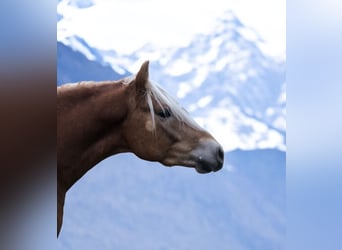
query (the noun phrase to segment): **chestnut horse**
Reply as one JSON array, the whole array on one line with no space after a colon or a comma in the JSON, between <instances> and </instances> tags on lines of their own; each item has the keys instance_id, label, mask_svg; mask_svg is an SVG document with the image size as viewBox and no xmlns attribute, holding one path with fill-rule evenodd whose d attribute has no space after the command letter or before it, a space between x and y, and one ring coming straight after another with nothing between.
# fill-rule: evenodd
<instances>
[{"instance_id":1,"label":"chestnut horse","mask_svg":"<svg viewBox=\"0 0 342 250\"><path fill-rule=\"evenodd\" d=\"M178 165L195 168L198 173L207 173L222 169L224 155L222 148L216 140L207 131L203 130L175 100L160 87L149 80L149 62L145 61L135 77L127 78L118 81L98 82L82 82L74 84L67 84L57 88L57 148L58 174L57 207L58 211L57 218L57 237L62 225L65 195L69 188L75 183L89 170L105 158L123 152L132 152L140 158L150 161L156 161L166 166Z\"/></svg>"}]
</instances>

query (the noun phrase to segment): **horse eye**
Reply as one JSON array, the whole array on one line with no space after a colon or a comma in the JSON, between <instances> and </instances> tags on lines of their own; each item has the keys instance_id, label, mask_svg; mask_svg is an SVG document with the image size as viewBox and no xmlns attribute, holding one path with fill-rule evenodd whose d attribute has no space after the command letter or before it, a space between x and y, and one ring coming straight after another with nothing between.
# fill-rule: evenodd
<instances>
[{"instance_id":1,"label":"horse eye","mask_svg":"<svg viewBox=\"0 0 342 250\"><path fill-rule=\"evenodd\" d=\"M159 112L156 112L157 115L162 118L167 118L171 116L171 112L167 107L166 109L158 111Z\"/></svg>"}]
</instances>

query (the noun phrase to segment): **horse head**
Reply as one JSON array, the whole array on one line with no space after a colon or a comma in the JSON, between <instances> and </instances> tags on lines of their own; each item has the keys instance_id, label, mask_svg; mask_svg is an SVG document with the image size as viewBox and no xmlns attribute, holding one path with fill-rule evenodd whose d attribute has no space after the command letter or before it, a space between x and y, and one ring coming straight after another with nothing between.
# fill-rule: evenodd
<instances>
[{"instance_id":1,"label":"horse head","mask_svg":"<svg viewBox=\"0 0 342 250\"><path fill-rule=\"evenodd\" d=\"M139 71L127 86L128 107L129 111L122 127L122 132L127 144L132 152L139 157L149 161L157 161L166 166L170 166L179 165L194 168L200 173L207 173L220 170L223 165L224 156L223 149L210 133L201 128L190 116L188 112L180 106L178 102L164 90L159 86L149 80L149 63L147 60L141 67Z\"/></svg>"}]
</instances>

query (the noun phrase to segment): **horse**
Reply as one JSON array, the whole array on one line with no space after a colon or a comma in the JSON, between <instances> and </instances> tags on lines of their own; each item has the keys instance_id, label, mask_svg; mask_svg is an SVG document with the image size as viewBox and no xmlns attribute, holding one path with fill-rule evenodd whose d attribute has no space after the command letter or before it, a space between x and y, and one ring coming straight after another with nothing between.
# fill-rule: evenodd
<instances>
[{"instance_id":1,"label":"horse","mask_svg":"<svg viewBox=\"0 0 342 250\"><path fill-rule=\"evenodd\" d=\"M63 210L66 192L89 170L101 161L110 156L125 152L131 152L141 159L149 161L156 161L166 166L183 166L193 168L199 173L216 172L222 168L224 159L223 149L210 133L201 128L190 116L188 112L169 94L157 84L149 80L149 61L145 61L136 75L116 81L70 83L57 87L57 222L57 238L59 235L63 220Z\"/></svg>"}]
</instances>

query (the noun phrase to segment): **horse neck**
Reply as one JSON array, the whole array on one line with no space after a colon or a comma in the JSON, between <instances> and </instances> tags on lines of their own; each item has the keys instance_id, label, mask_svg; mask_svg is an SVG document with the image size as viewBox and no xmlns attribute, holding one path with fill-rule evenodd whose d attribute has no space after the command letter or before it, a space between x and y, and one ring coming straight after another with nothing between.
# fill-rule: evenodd
<instances>
[{"instance_id":1,"label":"horse neck","mask_svg":"<svg viewBox=\"0 0 342 250\"><path fill-rule=\"evenodd\" d=\"M67 190L90 169L102 160L111 155L128 151L120 132L122 123L127 113L126 97L124 84L116 83L110 84L95 84L91 86L80 87L63 91L58 91L57 112L58 168L58 181L61 186L61 182Z\"/></svg>"}]
</instances>

